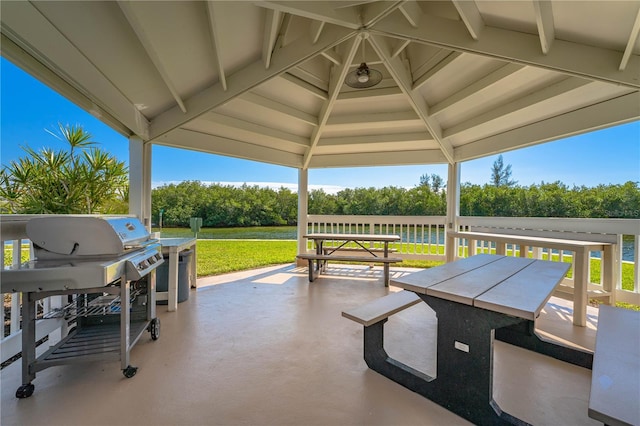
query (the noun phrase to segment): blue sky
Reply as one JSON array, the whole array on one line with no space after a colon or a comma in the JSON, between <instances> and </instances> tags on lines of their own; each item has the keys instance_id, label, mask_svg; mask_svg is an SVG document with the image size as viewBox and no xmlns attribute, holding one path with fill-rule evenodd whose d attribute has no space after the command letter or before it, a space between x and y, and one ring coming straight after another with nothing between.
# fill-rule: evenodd
<instances>
[{"instance_id":1,"label":"blue sky","mask_svg":"<svg viewBox=\"0 0 640 426\"><path fill-rule=\"evenodd\" d=\"M595 186L599 184L616 184L628 181L640 181L640 121L503 154L504 163L512 165L512 179L525 186L559 180L570 186L576 185ZM0 126L1 143L0 160L3 165L25 155L19 146L62 148L67 146L52 136L46 130L55 131L58 122L82 125L103 148L128 163L128 143L127 139L50 89L2 58L0 64L1 87ZM153 146L152 178L154 185L185 180L199 180L205 182L242 183L259 184L264 183L293 185L297 183L297 169L166 147ZM446 179L447 165L425 165L380 168L312 169L308 172L310 188L322 187L330 191L346 187L382 187L387 186L412 187L418 184L421 175L435 173ZM462 181L477 184L489 183L491 167L497 156L462 163Z\"/></svg>"}]
</instances>

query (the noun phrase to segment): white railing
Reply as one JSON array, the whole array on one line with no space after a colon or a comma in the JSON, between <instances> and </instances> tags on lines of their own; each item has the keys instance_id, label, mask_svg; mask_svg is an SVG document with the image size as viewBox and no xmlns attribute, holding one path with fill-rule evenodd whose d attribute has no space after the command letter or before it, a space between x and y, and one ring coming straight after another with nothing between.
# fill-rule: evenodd
<instances>
[{"instance_id":1,"label":"white railing","mask_svg":"<svg viewBox=\"0 0 640 426\"><path fill-rule=\"evenodd\" d=\"M615 300L640 305L640 267L639 255L640 241L640 220L632 219L521 218L471 217L458 217L458 230L478 229L484 227L516 230L523 229L536 229L543 233L553 233L556 239L558 233L566 233L566 238L570 239L578 234L609 235L615 242ZM392 247L398 251L393 255L409 260L434 260L445 261L445 250L447 242L445 235L446 218L442 216L374 216L323 215L308 215L308 232L391 234L401 235L401 241ZM467 256L463 239L454 239L456 257ZM549 249L541 247L532 249L533 255L537 257L552 257ZM573 261L573 252L552 253L560 258ZM633 280L633 288L622 289L623 269L625 274L625 280ZM518 247L508 247L507 254L516 255ZM489 251L493 248L486 243L477 249ZM592 253L592 263L598 264L599 260L596 253ZM602 288L599 284L591 283L591 290ZM307 241L307 249L312 250L312 241ZM572 280L567 280L567 284L572 287ZM601 275L604 268L598 267ZM630 279L628 273L632 270ZM629 252L633 253L629 259Z\"/></svg>"}]
</instances>

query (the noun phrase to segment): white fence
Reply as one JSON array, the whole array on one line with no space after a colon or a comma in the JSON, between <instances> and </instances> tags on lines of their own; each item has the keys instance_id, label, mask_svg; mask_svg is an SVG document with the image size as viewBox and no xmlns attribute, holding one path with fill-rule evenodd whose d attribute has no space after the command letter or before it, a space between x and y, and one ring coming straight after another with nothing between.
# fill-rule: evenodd
<instances>
[{"instance_id":1,"label":"white fence","mask_svg":"<svg viewBox=\"0 0 640 426\"><path fill-rule=\"evenodd\" d=\"M634 219L517 218L479 217L458 217L458 230L463 230L483 228L509 229L516 232L520 229L537 229L543 235L547 233L551 234L566 233L568 240L578 235L593 234L606 234L618 242L615 246L615 300L640 305L640 271L639 264L640 220ZM391 246L398 251L393 255L408 260L434 260L445 261L445 249L447 244L455 244L454 252L456 257L467 256L464 239L454 239L447 241L445 229L446 220L444 216L355 216L330 215L308 215L308 232L391 234L401 235L401 241ZM535 257L551 257L551 250L544 247L537 247L531 251ZM626 281L633 280L633 288L622 289L623 265ZM574 258L572 252L554 253L566 260ZM592 263L600 263L599 253L592 253ZM506 254L516 255L519 247L510 247ZM573 283L570 278L564 281L571 291ZM602 287L596 283L591 283L590 288L596 290ZM488 244L478 249L489 251L493 248ZM307 249L311 250L312 242L307 241ZM598 267L601 275L604 268ZM631 278L628 277L631 268Z\"/></svg>"}]
</instances>

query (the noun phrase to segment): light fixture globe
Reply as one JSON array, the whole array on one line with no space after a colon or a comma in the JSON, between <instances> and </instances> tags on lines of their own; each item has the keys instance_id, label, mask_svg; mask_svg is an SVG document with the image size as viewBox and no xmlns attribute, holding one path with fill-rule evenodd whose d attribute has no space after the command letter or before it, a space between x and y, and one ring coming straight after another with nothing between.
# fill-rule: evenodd
<instances>
[{"instance_id":1,"label":"light fixture globe","mask_svg":"<svg viewBox=\"0 0 640 426\"><path fill-rule=\"evenodd\" d=\"M347 75L345 79L345 83L350 87L358 89L363 88L367 88L372 87L378 84L382 79L382 74L378 71L374 69L370 69L364 61L357 69L351 72Z\"/></svg>"}]
</instances>

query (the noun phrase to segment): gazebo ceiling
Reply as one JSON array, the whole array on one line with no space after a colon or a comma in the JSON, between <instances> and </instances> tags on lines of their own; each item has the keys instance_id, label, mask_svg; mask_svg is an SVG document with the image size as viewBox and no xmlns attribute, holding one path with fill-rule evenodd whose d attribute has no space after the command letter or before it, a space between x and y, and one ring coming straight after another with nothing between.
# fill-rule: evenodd
<instances>
[{"instance_id":1,"label":"gazebo ceiling","mask_svg":"<svg viewBox=\"0 0 640 426\"><path fill-rule=\"evenodd\" d=\"M640 1L460 1L409 1L139 1L1 2L2 55L127 136L137 135L148 142L302 168L416 164L458 162L640 119ZM382 82L368 89L354 89L344 84L345 76L363 62L382 73Z\"/></svg>"}]
</instances>

